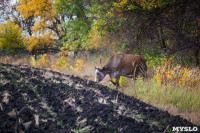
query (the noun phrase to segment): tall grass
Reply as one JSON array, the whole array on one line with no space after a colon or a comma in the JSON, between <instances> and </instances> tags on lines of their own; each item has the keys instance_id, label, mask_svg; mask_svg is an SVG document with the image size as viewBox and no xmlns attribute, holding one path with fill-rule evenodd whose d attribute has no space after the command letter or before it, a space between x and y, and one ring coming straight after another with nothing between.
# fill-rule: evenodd
<instances>
[{"instance_id":1,"label":"tall grass","mask_svg":"<svg viewBox=\"0 0 200 133\"><path fill-rule=\"evenodd\" d=\"M200 91L196 89L189 89L185 86L176 86L171 84L165 85L160 85L155 81L152 80L143 82L145 81L138 79L135 84L131 84L128 89L127 87L125 94L126 92L127 94L135 97L149 103L164 104L171 104L178 108L179 110L184 111L191 112L195 112L200 111L200 99L199 94L200 96Z\"/></svg>"}]
</instances>

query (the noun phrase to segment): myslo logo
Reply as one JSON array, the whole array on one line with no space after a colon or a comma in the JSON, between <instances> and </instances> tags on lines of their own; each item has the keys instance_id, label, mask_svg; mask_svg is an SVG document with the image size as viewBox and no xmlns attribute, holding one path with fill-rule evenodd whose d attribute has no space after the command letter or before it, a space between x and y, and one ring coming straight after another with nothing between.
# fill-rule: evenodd
<instances>
[{"instance_id":1,"label":"myslo logo","mask_svg":"<svg viewBox=\"0 0 200 133\"><path fill-rule=\"evenodd\" d=\"M172 127L172 131L179 131L177 132L182 131L189 131L193 132L194 131L198 131L198 128L196 127Z\"/></svg>"}]
</instances>

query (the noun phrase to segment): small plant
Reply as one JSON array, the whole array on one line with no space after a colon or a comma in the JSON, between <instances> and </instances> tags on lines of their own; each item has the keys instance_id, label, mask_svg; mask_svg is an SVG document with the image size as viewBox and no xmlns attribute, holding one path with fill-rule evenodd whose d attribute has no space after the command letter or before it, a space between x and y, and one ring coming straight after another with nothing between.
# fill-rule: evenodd
<instances>
[{"instance_id":1,"label":"small plant","mask_svg":"<svg viewBox=\"0 0 200 133\"><path fill-rule=\"evenodd\" d=\"M81 59L77 59L76 62L74 70L77 72L81 71L82 69L83 64L83 60Z\"/></svg>"},{"instance_id":2,"label":"small plant","mask_svg":"<svg viewBox=\"0 0 200 133\"><path fill-rule=\"evenodd\" d=\"M43 92L43 88L41 88L41 92Z\"/></svg>"},{"instance_id":3,"label":"small plant","mask_svg":"<svg viewBox=\"0 0 200 133\"><path fill-rule=\"evenodd\" d=\"M64 125L62 120L58 121L57 124L63 128L64 128Z\"/></svg>"},{"instance_id":4,"label":"small plant","mask_svg":"<svg viewBox=\"0 0 200 133\"><path fill-rule=\"evenodd\" d=\"M76 128L71 130L75 133L84 133L86 132L82 132L81 129L82 128Z\"/></svg>"},{"instance_id":5,"label":"small plant","mask_svg":"<svg viewBox=\"0 0 200 133\"><path fill-rule=\"evenodd\" d=\"M16 82L15 81L14 86L18 87L18 83Z\"/></svg>"},{"instance_id":6,"label":"small plant","mask_svg":"<svg viewBox=\"0 0 200 133\"><path fill-rule=\"evenodd\" d=\"M5 63L10 63L11 62L11 58L8 56L6 56L5 59Z\"/></svg>"},{"instance_id":7,"label":"small plant","mask_svg":"<svg viewBox=\"0 0 200 133\"><path fill-rule=\"evenodd\" d=\"M138 114L137 113L136 118L143 119L146 117L141 113L142 114Z\"/></svg>"},{"instance_id":8,"label":"small plant","mask_svg":"<svg viewBox=\"0 0 200 133\"><path fill-rule=\"evenodd\" d=\"M67 68L73 69L73 68L68 62L68 57L66 57L67 53L67 51L60 51L62 52L58 53L59 58L57 60L52 63L51 68L54 69L61 69L66 68L69 69Z\"/></svg>"},{"instance_id":9,"label":"small plant","mask_svg":"<svg viewBox=\"0 0 200 133\"><path fill-rule=\"evenodd\" d=\"M46 118L47 116L48 118L48 114L49 113L45 112L44 113L43 112L41 116Z\"/></svg>"},{"instance_id":10,"label":"small plant","mask_svg":"<svg viewBox=\"0 0 200 133\"><path fill-rule=\"evenodd\" d=\"M36 98L41 100L41 98L38 91L36 90L35 89Z\"/></svg>"},{"instance_id":11,"label":"small plant","mask_svg":"<svg viewBox=\"0 0 200 133\"><path fill-rule=\"evenodd\" d=\"M31 66L36 67L37 65L35 58L35 56L31 56L30 59Z\"/></svg>"},{"instance_id":12,"label":"small plant","mask_svg":"<svg viewBox=\"0 0 200 133\"><path fill-rule=\"evenodd\" d=\"M50 56L46 54L42 54L44 55L40 55L39 61L39 65L38 66L43 68L48 66L50 61Z\"/></svg>"},{"instance_id":13,"label":"small plant","mask_svg":"<svg viewBox=\"0 0 200 133\"><path fill-rule=\"evenodd\" d=\"M122 76L120 76L119 83L121 85L126 85L126 77Z\"/></svg>"},{"instance_id":14,"label":"small plant","mask_svg":"<svg viewBox=\"0 0 200 133\"><path fill-rule=\"evenodd\" d=\"M29 90L31 88L31 84L28 84L27 87Z\"/></svg>"},{"instance_id":15,"label":"small plant","mask_svg":"<svg viewBox=\"0 0 200 133\"><path fill-rule=\"evenodd\" d=\"M109 92L112 92L113 89L111 87L107 87L109 88Z\"/></svg>"}]
</instances>

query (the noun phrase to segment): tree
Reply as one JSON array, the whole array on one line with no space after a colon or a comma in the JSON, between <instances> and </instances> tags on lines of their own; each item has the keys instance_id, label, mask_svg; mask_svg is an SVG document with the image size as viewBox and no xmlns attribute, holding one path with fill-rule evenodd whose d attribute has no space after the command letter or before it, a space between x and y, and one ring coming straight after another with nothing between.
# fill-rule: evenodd
<instances>
[{"instance_id":1,"label":"tree","mask_svg":"<svg viewBox=\"0 0 200 133\"><path fill-rule=\"evenodd\" d=\"M54 4L55 0L39 0L41 1L35 0L19 0L17 10L23 18L24 20L22 21L29 25L28 26L27 29L29 33L29 36L26 37L24 41L28 50L31 52L30 50L34 50L34 51L38 48L42 48L47 49L47 48L55 46L57 41L55 40L61 39L62 37L62 28L60 28L60 27L62 16L56 13L54 6ZM32 40L33 40L36 39L32 45L30 42ZM35 21L33 26L30 29L30 25L31 27L33 21ZM54 41L55 42L49 43L47 43L50 41ZM51 33L51 35L48 34ZM43 41L40 40L42 39ZM46 40L49 39L48 41Z\"/></svg>"},{"instance_id":2,"label":"tree","mask_svg":"<svg viewBox=\"0 0 200 133\"><path fill-rule=\"evenodd\" d=\"M23 43L22 28L18 28L20 27L11 21L9 19L7 22L0 24L0 49L14 50L18 48L23 48L23 46L24 48Z\"/></svg>"},{"instance_id":3,"label":"tree","mask_svg":"<svg viewBox=\"0 0 200 133\"><path fill-rule=\"evenodd\" d=\"M37 52L35 51L43 50L45 52L49 51L47 50L49 49L53 47L54 47L55 43L55 36L53 36L53 34L50 30L49 32L45 32L44 34L36 36L26 36L23 41L24 43L24 44L29 52L31 52L35 54Z\"/></svg>"},{"instance_id":4,"label":"tree","mask_svg":"<svg viewBox=\"0 0 200 133\"><path fill-rule=\"evenodd\" d=\"M177 54L182 57L189 57L187 55L191 56L198 65L200 58L199 52L200 48L199 41L199 18L200 10L199 6L200 4L198 0L171 0L167 1L161 0L157 1L153 0L120 0L113 2L104 0L102 1L98 1L96 2L99 8L95 12L99 26L100 31L107 31L112 37L110 38L118 38L117 42L122 45L127 44L127 48L128 52L139 51L139 54L143 52L146 47L151 47L150 51L155 50L158 56L160 53L169 54ZM180 55L181 53L184 55ZM116 39L113 40L116 41Z\"/></svg>"},{"instance_id":5,"label":"tree","mask_svg":"<svg viewBox=\"0 0 200 133\"><path fill-rule=\"evenodd\" d=\"M60 15L64 17L64 18L62 21L62 27L64 30L65 31L64 36L62 42L65 48L73 50L80 50L81 48L88 49L88 45L86 43L88 38L88 34L90 30L92 22L92 20L89 15L89 3L91 2L84 0L57 0L55 4L56 10Z\"/></svg>"}]
</instances>

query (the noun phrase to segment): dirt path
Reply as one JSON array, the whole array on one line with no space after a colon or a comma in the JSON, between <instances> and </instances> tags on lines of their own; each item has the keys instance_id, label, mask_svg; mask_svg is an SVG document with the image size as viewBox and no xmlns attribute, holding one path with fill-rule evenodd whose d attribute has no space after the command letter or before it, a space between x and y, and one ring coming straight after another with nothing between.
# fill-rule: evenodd
<instances>
[{"instance_id":1,"label":"dirt path","mask_svg":"<svg viewBox=\"0 0 200 133\"><path fill-rule=\"evenodd\" d=\"M60 133L73 132L88 132L111 133L124 132L122 133L155 132L168 132L172 130L172 127L194 127L195 125L177 116L172 116L168 113L160 110L134 98L125 95L117 91L102 85L94 83L93 81L87 80L72 76L63 74L49 70L34 68L27 66L18 66L0 63L0 132L47 132L52 133L56 132Z\"/></svg>"}]
</instances>

